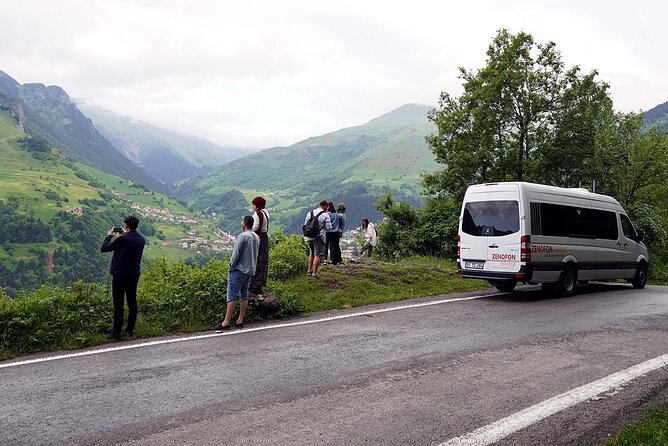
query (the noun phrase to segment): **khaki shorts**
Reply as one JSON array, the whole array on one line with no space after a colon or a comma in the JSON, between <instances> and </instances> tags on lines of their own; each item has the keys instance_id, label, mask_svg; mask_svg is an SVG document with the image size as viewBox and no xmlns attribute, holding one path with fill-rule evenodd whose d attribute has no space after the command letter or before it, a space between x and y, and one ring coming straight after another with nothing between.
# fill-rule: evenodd
<instances>
[{"instance_id":1,"label":"khaki shorts","mask_svg":"<svg viewBox=\"0 0 668 446\"><path fill-rule=\"evenodd\" d=\"M312 240L308 240L309 250L309 256L318 256L320 257L325 255L325 242L319 237L315 238L317 239Z\"/></svg>"}]
</instances>

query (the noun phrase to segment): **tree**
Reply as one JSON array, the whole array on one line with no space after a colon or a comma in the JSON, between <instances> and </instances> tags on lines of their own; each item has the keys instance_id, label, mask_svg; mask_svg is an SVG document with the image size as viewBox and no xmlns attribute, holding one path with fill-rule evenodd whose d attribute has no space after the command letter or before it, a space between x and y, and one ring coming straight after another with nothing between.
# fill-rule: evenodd
<instances>
[{"instance_id":1,"label":"tree","mask_svg":"<svg viewBox=\"0 0 668 446\"><path fill-rule=\"evenodd\" d=\"M497 33L487 52L487 65L476 72L460 68L465 93L455 99L446 92L441 93L440 108L432 111L428 117L437 125L438 134L428 136L427 141L435 155L436 161L446 165L446 169L424 176L424 182L429 192L462 196L467 186L474 183L494 181L533 181L572 186L583 180L588 171L582 157L592 158L597 139L606 135L605 131L613 114L607 84L597 80L597 71L582 75L578 66L566 70L554 43L537 44L531 35L521 32L514 35L503 29Z\"/></svg>"}]
</instances>

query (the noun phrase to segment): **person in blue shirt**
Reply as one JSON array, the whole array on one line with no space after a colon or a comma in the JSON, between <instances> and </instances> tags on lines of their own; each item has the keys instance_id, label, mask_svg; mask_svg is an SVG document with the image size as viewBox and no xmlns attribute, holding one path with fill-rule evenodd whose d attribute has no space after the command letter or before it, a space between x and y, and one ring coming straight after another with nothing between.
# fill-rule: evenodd
<instances>
[{"instance_id":1,"label":"person in blue shirt","mask_svg":"<svg viewBox=\"0 0 668 446\"><path fill-rule=\"evenodd\" d=\"M252 216L245 216L241 221L242 232L236 238L234 249L230 258L227 289L227 305L224 320L213 327L214 331L221 332L230 330L231 326L231 320L236 304L236 300L240 300L240 310L236 323L234 324L236 328L243 328L243 322L248 303L250 282L251 278L256 272L260 242L259 236L252 231L254 221Z\"/></svg>"},{"instance_id":2,"label":"person in blue shirt","mask_svg":"<svg viewBox=\"0 0 668 446\"><path fill-rule=\"evenodd\" d=\"M329 259L332 265L337 265L342 262L341 255L340 244L341 232L339 226L339 219L336 210L332 201L329 201L327 211L330 217L331 225L331 230L326 232L326 249L325 258L327 258L327 253L329 253Z\"/></svg>"}]
</instances>

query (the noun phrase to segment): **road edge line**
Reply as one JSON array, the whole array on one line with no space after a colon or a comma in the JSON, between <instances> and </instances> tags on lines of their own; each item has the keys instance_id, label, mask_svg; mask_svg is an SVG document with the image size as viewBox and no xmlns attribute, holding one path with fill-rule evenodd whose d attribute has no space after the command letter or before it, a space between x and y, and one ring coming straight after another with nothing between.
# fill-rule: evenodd
<instances>
[{"instance_id":1,"label":"road edge line","mask_svg":"<svg viewBox=\"0 0 668 446\"><path fill-rule=\"evenodd\" d=\"M624 370L612 374L598 380L571 390L539 403L461 436L451 439L439 444L439 446L487 446L550 416L609 391L617 388L629 382L661 368L668 366L668 353L635 365Z\"/></svg>"},{"instance_id":2,"label":"road edge line","mask_svg":"<svg viewBox=\"0 0 668 446\"><path fill-rule=\"evenodd\" d=\"M103 348L52 356L18 361L9 360L5 363L0 363L0 369L73 358L125 350L129 350L160 345L224 336L237 335L252 332L269 330L334 321L338 320L402 310L443 304L448 303L472 300L488 297L499 296L495 293L464 297L444 299L390 307L321 318L267 325L253 328L249 328L223 333L213 333L152 341Z\"/></svg>"}]
</instances>

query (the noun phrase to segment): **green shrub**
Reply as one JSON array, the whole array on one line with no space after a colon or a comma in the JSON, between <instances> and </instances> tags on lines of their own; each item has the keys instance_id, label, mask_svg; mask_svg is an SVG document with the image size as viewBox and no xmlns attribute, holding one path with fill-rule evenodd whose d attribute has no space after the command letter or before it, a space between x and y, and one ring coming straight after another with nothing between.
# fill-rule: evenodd
<instances>
[{"instance_id":1,"label":"green shrub","mask_svg":"<svg viewBox=\"0 0 668 446\"><path fill-rule=\"evenodd\" d=\"M276 233L271 235L269 258L269 278L276 280L284 280L296 276L305 270L308 260L308 248L305 241L301 236L293 235L287 236L281 233Z\"/></svg>"},{"instance_id":2,"label":"green shrub","mask_svg":"<svg viewBox=\"0 0 668 446\"><path fill-rule=\"evenodd\" d=\"M102 285L77 281L69 288L43 287L27 295L12 300L0 287L0 357L7 357L19 354L65 347L72 348L81 347L103 342L105 333L111 331L113 308L110 290ZM207 329L225 316L228 264L220 259L213 259L202 266L188 265L182 262L169 262L164 256L146 262L138 288L138 307L137 336L158 335L172 332L202 330ZM295 263L299 261L299 272L303 267L304 257L303 248L296 239L285 237L275 246L283 273L289 275L296 269ZM293 295L281 296L281 308L277 317L285 317L299 313L300 307ZM250 304L246 318L247 322L256 320L255 306Z\"/></svg>"}]
</instances>

